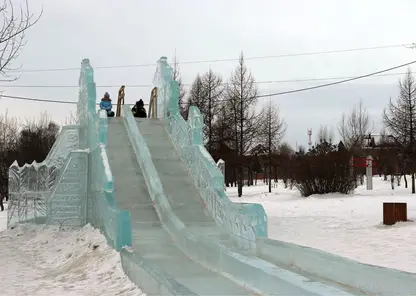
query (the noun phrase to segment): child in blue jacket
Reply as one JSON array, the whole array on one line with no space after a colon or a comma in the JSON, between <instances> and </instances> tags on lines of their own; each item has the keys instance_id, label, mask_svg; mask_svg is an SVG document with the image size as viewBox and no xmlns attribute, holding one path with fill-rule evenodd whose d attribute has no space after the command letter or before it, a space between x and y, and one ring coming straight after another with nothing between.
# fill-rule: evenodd
<instances>
[{"instance_id":1,"label":"child in blue jacket","mask_svg":"<svg viewBox=\"0 0 416 296\"><path fill-rule=\"evenodd\" d=\"M115 114L114 113L112 110L112 101L108 92L106 92L101 100L100 105L99 103L100 109L108 111L107 112L107 116L110 117L114 117Z\"/></svg>"}]
</instances>

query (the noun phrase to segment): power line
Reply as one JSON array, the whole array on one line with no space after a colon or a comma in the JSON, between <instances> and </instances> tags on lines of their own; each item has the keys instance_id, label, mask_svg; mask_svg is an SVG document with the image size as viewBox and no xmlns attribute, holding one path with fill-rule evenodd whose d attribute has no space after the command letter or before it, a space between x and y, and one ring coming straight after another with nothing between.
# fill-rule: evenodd
<instances>
[{"instance_id":1,"label":"power line","mask_svg":"<svg viewBox=\"0 0 416 296\"><path fill-rule=\"evenodd\" d=\"M327 87L348 82L365 78L383 73L390 71L410 65L416 63L416 60L406 63L392 67L382 70L355 77L342 80L330 83L313 86L314 87L301 88L288 91L266 94L262 95L258 95L257 98L277 96L281 95L288 94L310 90ZM64 101L44 99L40 99L27 97L0 95L0 97L22 100L35 101L52 103L73 104L77 104L77 101ZM225 99L221 101L228 101Z\"/></svg>"},{"instance_id":2,"label":"power line","mask_svg":"<svg viewBox=\"0 0 416 296\"><path fill-rule=\"evenodd\" d=\"M278 80L274 80L256 81L255 84L268 84L281 83L304 82L322 81L331 80L341 80L354 78L357 76L332 76L334 77L310 78L298 79ZM78 85L0 85L0 88L78 88ZM154 87L154 85L134 84L129 85L127 84L123 84L128 88L149 88ZM406 74L406 72L402 72L398 73L391 73L385 74L373 75L374 77L397 76ZM96 88L119 88L122 84L117 85L97 85ZM183 84L183 86L190 86L193 84ZM222 85L226 85L229 83L222 83Z\"/></svg>"},{"instance_id":3,"label":"power line","mask_svg":"<svg viewBox=\"0 0 416 296\"><path fill-rule=\"evenodd\" d=\"M257 96L258 98L265 97L279 96L280 95L289 94L293 93L306 91L330 86L344 83L369 77L372 76L382 73L386 72L400 68L416 63L416 60L407 63L396 66L386 69L371 73L351 78L345 79L343 80L330 83L318 85L316 86L297 89L289 91L279 92L269 94L265 95L261 95Z\"/></svg>"},{"instance_id":4,"label":"power line","mask_svg":"<svg viewBox=\"0 0 416 296\"><path fill-rule=\"evenodd\" d=\"M80 86L78 85L0 85L0 88L77 88ZM126 88L147 88L154 87L154 85L132 85L121 84L117 85L96 85L96 88L114 88L116 87L120 89L121 85L125 85ZM186 85L183 86L187 86L187 83Z\"/></svg>"},{"instance_id":5,"label":"power line","mask_svg":"<svg viewBox=\"0 0 416 296\"><path fill-rule=\"evenodd\" d=\"M408 43L404 44L396 44L380 46L353 48L333 50L322 51L312 52L306 52L286 54L274 55L270 55L247 57L243 58L246 60L273 59L279 58L294 57L305 56L318 55L340 53L374 50L393 48L403 47L408 48L414 45L414 43ZM73 71L78 71L81 69L78 67L68 68L56 68L34 69L30 69L17 71L8 71L11 72L25 73L36 72L50 72ZM98 66L92 67L95 69L106 69L125 68L152 67L156 66L156 63L144 63L142 64L116 65L110 66ZM180 62L179 65L194 64L211 63L215 63L237 61L240 59L238 58L226 58L222 59L200 60Z\"/></svg>"},{"instance_id":6,"label":"power line","mask_svg":"<svg viewBox=\"0 0 416 296\"><path fill-rule=\"evenodd\" d=\"M43 99L27 97L18 96L0 95L0 99L3 98L9 98L17 100L33 101L40 102L51 103L70 104L76 104L79 102L75 101L66 101L47 99ZM132 105L135 103L126 103L126 105ZM97 102L96 105L99 105L99 102Z\"/></svg>"},{"instance_id":7,"label":"power line","mask_svg":"<svg viewBox=\"0 0 416 296\"><path fill-rule=\"evenodd\" d=\"M50 103L54 103L69 104L77 104L77 102L71 101L63 101L48 99L41 99L26 97L16 96L0 95L0 98L9 98L19 100L33 101Z\"/></svg>"}]
</instances>

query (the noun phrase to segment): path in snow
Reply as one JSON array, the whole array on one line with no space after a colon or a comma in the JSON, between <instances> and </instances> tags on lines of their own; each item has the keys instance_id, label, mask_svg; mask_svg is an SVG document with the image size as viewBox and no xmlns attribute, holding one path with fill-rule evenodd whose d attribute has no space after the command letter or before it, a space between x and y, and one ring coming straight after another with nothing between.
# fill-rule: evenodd
<instances>
[{"instance_id":1,"label":"path in snow","mask_svg":"<svg viewBox=\"0 0 416 296\"><path fill-rule=\"evenodd\" d=\"M74 296L88 295L113 296L118 295L129 296L144 295L127 277L122 270L119 253L108 246L103 236L94 228L87 226L79 230L65 231L60 231L56 228L28 224L19 226L11 230L4 230L0 232L0 273L2 277L2 284L0 295L17 296L57 295ZM6 211L0 213L0 223L3 223ZM0 228L5 228L4 223Z\"/></svg>"},{"instance_id":2,"label":"path in snow","mask_svg":"<svg viewBox=\"0 0 416 296\"><path fill-rule=\"evenodd\" d=\"M411 195L410 189L405 189L403 185L392 191L389 183L378 177L374 177L374 191L367 191L364 185L356 189L353 195L332 194L302 198L296 190L285 190L281 181L277 188L272 189L272 194L267 193L267 186L243 187L243 199L236 198L236 188L227 188L227 192L234 201L251 202L257 202L263 204L269 219L269 237L275 239L294 243L319 249L365 263L408 271L416 273L416 223L412 222L400 223L394 226L387 227L382 225L382 207L383 201L394 201L407 202L408 210L408 219L416 221L416 195Z\"/></svg>"}]
</instances>

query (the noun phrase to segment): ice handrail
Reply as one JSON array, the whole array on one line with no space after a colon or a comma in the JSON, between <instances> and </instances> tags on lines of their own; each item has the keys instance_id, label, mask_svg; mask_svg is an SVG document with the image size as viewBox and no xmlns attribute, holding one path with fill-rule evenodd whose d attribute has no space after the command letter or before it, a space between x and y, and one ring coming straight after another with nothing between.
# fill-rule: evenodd
<instances>
[{"instance_id":1,"label":"ice handrail","mask_svg":"<svg viewBox=\"0 0 416 296\"><path fill-rule=\"evenodd\" d=\"M238 238L255 243L257 237L267 238L267 216L261 204L240 204L234 203L229 199L224 190L224 177L218 168L210 155L203 145L202 131L203 121L202 115L197 107L190 108L189 118L187 123L180 114L179 109L179 87L177 83L173 78L173 69L168 65L166 57L161 57L157 64L157 69L154 78L154 85L158 87L158 118L167 118L169 123L169 132L174 144L178 150L183 161L190 171L196 185L200 191L201 195L218 225L226 229Z\"/></svg>"},{"instance_id":2,"label":"ice handrail","mask_svg":"<svg viewBox=\"0 0 416 296\"><path fill-rule=\"evenodd\" d=\"M114 195L113 176L106 151L108 122L107 113L102 110L96 111L96 86L94 80L94 72L89 59L83 59L81 66L79 100L77 106L77 114L80 125L80 147L89 150L89 170L87 206L87 215L86 219L87 223L91 223L94 227L99 228L106 238L110 245L119 251L124 246L131 246L132 240L132 233L130 217L130 212L119 209L116 205Z\"/></svg>"}]
</instances>

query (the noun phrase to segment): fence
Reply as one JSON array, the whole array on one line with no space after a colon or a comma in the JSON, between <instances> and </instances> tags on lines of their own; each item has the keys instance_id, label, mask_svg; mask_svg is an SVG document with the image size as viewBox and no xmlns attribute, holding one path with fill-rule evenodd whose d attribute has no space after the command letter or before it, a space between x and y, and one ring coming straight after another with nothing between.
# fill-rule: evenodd
<instances>
[{"instance_id":1,"label":"fence","mask_svg":"<svg viewBox=\"0 0 416 296\"><path fill-rule=\"evenodd\" d=\"M9 205L7 220L7 225L10 226L16 223L24 223L28 222L43 223L46 217L46 202L51 190L55 186L56 176L56 168L54 167L50 168L44 164L39 165L35 162L30 165L26 165L22 167L17 166L19 165L15 161L9 169Z\"/></svg>"}]
</instances>

